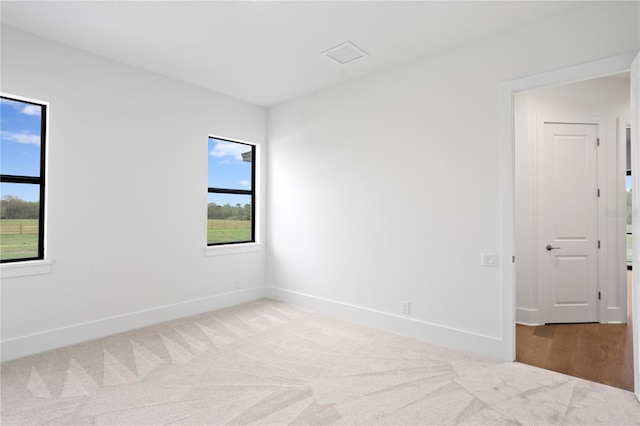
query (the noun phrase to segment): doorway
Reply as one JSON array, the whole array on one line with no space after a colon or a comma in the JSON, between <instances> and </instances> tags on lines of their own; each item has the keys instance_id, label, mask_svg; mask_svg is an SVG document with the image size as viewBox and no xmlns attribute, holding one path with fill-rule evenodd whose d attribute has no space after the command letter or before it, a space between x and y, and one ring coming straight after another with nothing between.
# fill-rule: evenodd
<instances>
[{"instance_id":1,"label":"doorway","mask_svg":"<svg viewBox=\"0 0 640 426\"><path fill-rule=\"evenodd\" d=\"M623 187L626 177L626 145L618 134L620 117L629 116L629 72L610 76L515 94L515 226L517 262L516 271L516 360L633 391L632 369L631 324L627 324L628 277L626 257L620 255L626 251L626 193Z\"/></svg>"}]
</instances>

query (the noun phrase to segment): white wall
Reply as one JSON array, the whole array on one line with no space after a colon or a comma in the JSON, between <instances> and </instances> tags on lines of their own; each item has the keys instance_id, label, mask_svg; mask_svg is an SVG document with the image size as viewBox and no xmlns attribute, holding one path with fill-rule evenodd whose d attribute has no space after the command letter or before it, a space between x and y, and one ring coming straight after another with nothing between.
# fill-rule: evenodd
<instances>
[{"instance_id":1,"label":"white wall","mask_svg":"<svg viewBox=\"0 0 640 426\"><path fill-rule=\"evenodd\" d=\"M481 252L500 253L499 84L506 81L638 50L638 3L611 3L595 5L429 57L423 60L275 107L269 111L268 294L279 299L293 301L447 345L497 356L512 353L501 313L505 295L501 292L500 267L511 259L498 259L498 268L480 266ZM401 301L412 302L411 316L401 316Z\"/></svg>"},{"instance_id":2,"label":"white wall","mask_svg":"<svg viewBox=\"0 0 640 426\"><path fill-rule=\"evenodd\" d=\"M517 286L516 301L518 322L533 325L542 323L539 313L536 254L538 250L536 235L537 224L535 213L537 209L536 130L537 120L542 117L591 117L601 119L605 125L598 130L601 141L599 155L606 155L606 166L602 200L607 211L612 213L603 217L606 227L599 231L603 244L600 253L607 258L605 278L601 285L605 307L600 322L626 322L626 264L625 259L619 259L619 244L627 245L617 220L624 222L627 216L613 213L626 207L626 200L623 190L625 169L618 167L620 163L618 156L625 157L625 145L618 147L617 118L629 117L630 95L629 80L602 78L562 86L539 89L518 93L515 100L516 110L515 167L516 220Z\"/></svg>"},{"instance_id":3,"label":"white wall","mask_svg":"<svg viewBox=\"0 0 640 426\"><path fill-rule=\"evenodd\" d=\"M2 28L2 92L50 102L47 225L47 258L54 262L50 274L8 278L3 269L2 292L2 326L3 360L152 323L261 297L263 293L264 256L261 251L234 255L205 257L206 236L207 136L211 134L257 143L264 147L266 132L266 110L240 101L92 55L8 28ZM241 290L233 289L235 279L241 282Z\"/></svg>"}]
</instances>

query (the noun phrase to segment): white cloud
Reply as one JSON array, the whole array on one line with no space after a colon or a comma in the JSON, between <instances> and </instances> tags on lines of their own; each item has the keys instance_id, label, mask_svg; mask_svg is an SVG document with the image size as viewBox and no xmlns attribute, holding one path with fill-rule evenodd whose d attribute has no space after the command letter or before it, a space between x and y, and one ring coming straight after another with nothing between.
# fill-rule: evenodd
<instances>
[{"instance_id":1,"label":"white cloud","mask_svg":"<svg viewBox=\"0 0 640 426\"><path fill-rule=\"evenodd\" d=\"M21 102L16 100L4 98L0 98L0 103L16 107L20 105L21 103Z\"/></svg>"},{"instance_id":2,"label":"white cloud","mask_svg":"<svg viewBox=\"0 0 640 426\"><path fill-rule=\"evenodd\" d=\"M240 185L244 186L249 187L251 183L249 180L242 180L238 183L240 183Z\"/></svg>"},{"instance_id":3,"label":"white cloud","mask_svg":"<svg viewBox=\"0 0 640 426\"><path fill-rule=\"evenodd\" d=\"M26 115L35 116L40 116L41 112L41 107L36 105L29 104L22 108L21 113Z\"/></svg>"},{"instance_id":4,"label":"white cloud","mask_svg":"<svg viewBox=\"0 0 640 426\"><path fill-rule=\"evenodd\" d=\"M0 99L1 103L5 105L9 106L22 114L32 116L40 116L41 112L41 106L32 104L25 103L25 102L8 99Z\"/></svg>"},{"instance_id":5,"label":"white cloud","mask_svg":"<svg viewBox=\"0 0 640 426\"><path fill-rule=\"evenodd\" d=\"M17 133L5 131L0 132L0 137L4 140L25 144L31 144L35 145L40 146L41 142L40 135L35 135L24 132L22 133Z\"/></svg>"},{"instance_id":6,"label":"white cloud","mask_svg":"<svg viewBox=\"0 0 640 426\"><path fill-rule=\"evenodd\" d=\"M234 159L242 161L242 153L248 151L249 149L247 146L235 143L228 142L224 141L218 141L210 152L209 155L220 158L227 157L233 157Z\"/></svg>"}]
</instances>

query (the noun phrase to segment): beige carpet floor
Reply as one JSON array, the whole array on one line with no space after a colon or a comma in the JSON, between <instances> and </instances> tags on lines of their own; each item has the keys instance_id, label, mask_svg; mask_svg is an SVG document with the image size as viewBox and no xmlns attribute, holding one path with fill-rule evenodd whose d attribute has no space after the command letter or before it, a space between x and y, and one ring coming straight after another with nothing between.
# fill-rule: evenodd
<instances>
[{"instance_id":1,"label":"beige carpet floor","mask_svg":"<svg viewBox=\"0 0 640 426\"><path fill-rule=\"evenodd\" d=\"M433 424L598 424L617 425L640 424L640 404L630 392L517 363L501 362L437 346L421 341L312 312L295 306L264 299L255 302L165 323L1 364L1 424L118 425L213 424L314 424L318 425Z\"/></svg>"}]
</instances>

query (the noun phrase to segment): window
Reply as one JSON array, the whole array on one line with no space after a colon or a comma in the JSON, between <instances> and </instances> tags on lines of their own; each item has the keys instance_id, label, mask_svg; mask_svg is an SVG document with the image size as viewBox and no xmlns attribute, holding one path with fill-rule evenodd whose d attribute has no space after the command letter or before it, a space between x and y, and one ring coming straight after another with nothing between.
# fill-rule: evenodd
<instances>
[{"instance_id":1,"label":"window","mask_svg":"<svg viewBox=\"0 0 640 426\"><path fill-rule=\"evenodd\" d=\"M0 263L44 259L44 230L45 156L46 105L2 95L0 99L0 236Z\"/></svg>"},{"instance_id":2,"label":"window","mask_svg":"<svg viewBox=\"0 0 640 426\"><path fill-rule=\"evenodd\" d=\"M208 212L207 241L209 246L227 244L255 242L255 146L248 144L213 137L209 137L208 174Z\"/></svg>"},{"instance_id":3,"label":"window","mask_svg":"<svg viewBox=\"0 0 640 426\"><path fill-rule=\"evenodd\" d=\"M626 173L626 208L627 213L626 230L627 252L627 269L631 270L633 262L633 248L632 244L633 240L632 229L632 220L633 216L632 205L632 187L631 154L631 128L626 128L626 164L627 168Z\"/></svg>"}]
</instances>

